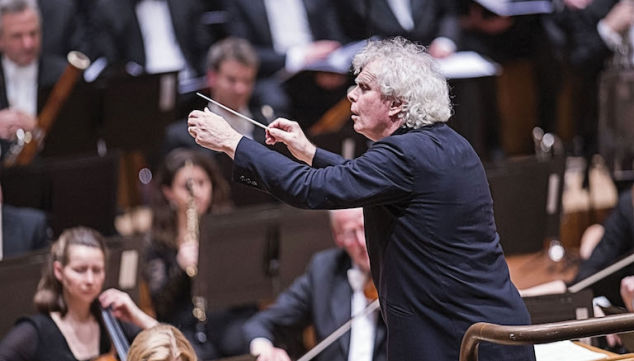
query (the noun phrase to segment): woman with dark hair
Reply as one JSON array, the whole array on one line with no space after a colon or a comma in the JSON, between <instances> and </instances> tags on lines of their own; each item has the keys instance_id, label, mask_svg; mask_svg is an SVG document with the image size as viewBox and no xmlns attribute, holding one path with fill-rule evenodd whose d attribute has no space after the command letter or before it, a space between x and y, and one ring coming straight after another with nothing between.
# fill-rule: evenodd
<instances>
[{"instance_id":1,"label":"woman with dark hair","mask_svg":"<svg viewBox=\"0 0 634 361\"><path fill-rule=\"evenodd\" d=\"M109 308L115 317L124 322L122 325L127 337L131 339L138 331L138 327L143 328L154 326L157 322L138 308L126 293L113 289L102 292L106 271L106 248L104 239L97 231L83 227L76 227L64 231L52 246L48 262L43 271L34 299L38 314L19 319L14 327L0 343L0 360L69 361L92 359L111 350L111 341L100 317L100 307Z\"/></svg>"},{"instance_id":2,"label":"woman with dark hair","mask_svg":"<svg viewBox=\"0 0 634 361\"><path fill-rule=\"evenodd\" d=\"M192 278L198 265L198 241L192 237L188 224L193 221L196 225L201 215L212 213L221 213L231 208L229 197L229 187L212 159L196 151L181 149L175 149L167 155L155 178L152 230L151 239L145 253L145 268L143 274L147 281L156 316L159 321L174 325L183 332L193 345L200 359L212 359L225 355L247 352L246 344L242 338L232 336L232 330L240 328L231 326L236 319L248 318L256 309L234 309L207 315L208 321L200 322L193 316L192 289ZM191 218L191 208L195 208L194 219L188 218L188 211ZM244 311L247 315L242 317Z\"/></svg>"}]
</instances>

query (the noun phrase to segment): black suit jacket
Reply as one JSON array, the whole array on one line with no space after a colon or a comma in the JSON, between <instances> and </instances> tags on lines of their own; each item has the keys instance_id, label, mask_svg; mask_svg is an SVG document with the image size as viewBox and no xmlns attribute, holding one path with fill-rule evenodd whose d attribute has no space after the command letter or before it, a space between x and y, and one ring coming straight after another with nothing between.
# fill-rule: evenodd
<instances>
[{"instance_id":1,"label":"black suit jacket","mask_svg":"<svg viewBox=\"0 0 634 361\"><path fill-rule=\"evenodd\" d=\"M457 43L460 31L457 12L457 2L453 0L411 0L411 8L414 28L408 31L401 26L386 0L348 0L337 2L338 14L346 36L352 40L360 40L376 35L382 37L387 37L399 35L427 46L437 37L446 37Z\"/></svg>"},{"instance_id":2,"label":"black suit jacket","mask_svg":"<svg viewBox=\"0 0 634 361\"><path fill-rule=\"evenodd\" d=\"M63 72L67 65L67 61L62 57L53 54L41 57L39 61L38 74L37 110L38 115L45 103L51 90ZM10 107L8 102L4 70L2 66L0 66L0 110ZM10 142L0 138L0 159L3 158L10 145Z\"/></svg>"},{"instance_id":3,"label":"black suit jacket","mask_svg":"<svg viewBox=\"0 0 634 361\"><path fill-rule=\"evenodd\" d=\"M64 57L72 50L77 50L88 54L88 41L84 27L85 21L80 15L74 1L72 0L38 0L42 21L42 50L44 54L52 54Z\"/></svg>"},{"instance_id":4,"label":"black suit jacket","mask_svg":"<svg viewBox=\"0 0 634 361\"><path fill-rule=\"evenodd\" d=\"M313 160L312 167L293 161L243 137L238 144L234 160L234 179L269 191L278 199L297 207L317 209L364 207L365 231L373 278L379 293L383 317L388 329L388 360L410 360L414 354L417 360L458 360L462 336L469 326L479 321L510 325L530 324L530 317L522 300L511 281L494 223L492 201L486 176L480 160L467 141L444 123L413 129L400 128L391 135L376 142L361 156L352 160L318 149ZM535 360L533 348L481 344L479 360Z\"/></svg>"},{"instance_id":5,"label":"black suit jacket","mask_svg":"<svg viewBox=\"0 0 634 361\"><path fill-rule=\"evenodd\" d=\"M633 194L631 190L620 195L617 205L603 224L605 230L604 234L592 253L589 259L583 261L579 268L578 273L572 283L576 283L596 273L606 267L614 263L624 255L629 254L634 250L634 219ZM634 274L634 266L629 266L602 280L592 285L591 288L596 296L600 295L605 296L610 300L612 304L624 306L619 292L621 279L627 276Z\"/></svg>"},{"instance_id":6,"label":"black suit jacket","mask_svg":"<svg viewBox=\"0 0 634 361\"><path fill-rule=\"evenodd\" d=\"M275 303L267 309L256 314L244 325L243 330L248 341L258 337L263 337L274 341L274 331L279 328L314 326L317 341L321 341L343 324L350 319L352 291L347 279L347 271L352 265L349 257L342 249L330 249L316 254L310 263L305 274L296 279L292 285L279 296ZM342 361L347 361L350 341L350 332L347 332L338 340L318 355L315 360ZM381 361L386 360L386 351L385 347L386 333L385 326L380 316L377 319L373 357L373 361Z\"/></svg>"},{"instance_id":7,"label":"black suit jacket","mask_svg":"<svg viewBox=\"0 0 634 361\"><path fill-rule=\"evenodd\" d=\"M559 25L567 40L566 44L563 45L567 51L567 61L574 67L584 72L591 71L595 73L601 70L605 61L612 53L598 33L597 29L597 25L600 20L607 15L610 10L618 1L614 0L595 0L582 10L571 10L566 8L560 13L552 15L557 25Z\"/></svg>"},{"instance_id":8,"label":"black suit jacket","mask_svg":"<svg viewBox=\"0 0 634 361\"><path fill-rule=\"evenodd\" d=\"M283 68L285 64L286 54L276 52L273 47L273 42L265 6L263 0L225 0L225 6L229 13L229 20L226 24L228 34L249 40L255 47L261 62L259 74L263 76L267 76ZM333 0L303 0L311 33L314 40L336 40L340 42L344 40L343 34L335 15Z\"/></svg>"},{"instance_id":9,"label":"black suit jacket","mask_svg":"<svg viewBox=\"0 0 634 361\"><path fill-rule=\"evenodd\" d=\"M136 0L99 0L97 4L93 15L97 36L94 53L96 57L105 56L111 64L124 64L131 61L143 66L146 62L143 39L135 9ZM201 3L193 0L166 0L169 6L174 33L183 55L187 62L199 75L204 74L206 53L213 40L212 36L202 22L200 17L203 13Z\"/></svg>"},{"instance_id":10,"label":"black suit jacket","mask_svg":"<svg viewBox=\"0 0 634 361\"><path fill-rule=\"evenodd\" d=\"M47 229L47 223L45 213L39 210L28 208L18 208L6 204L2 204L2 233L3 237L2 248L4 258L14 256L16 256L48 246Z\"/></svg>"}]
</instances>

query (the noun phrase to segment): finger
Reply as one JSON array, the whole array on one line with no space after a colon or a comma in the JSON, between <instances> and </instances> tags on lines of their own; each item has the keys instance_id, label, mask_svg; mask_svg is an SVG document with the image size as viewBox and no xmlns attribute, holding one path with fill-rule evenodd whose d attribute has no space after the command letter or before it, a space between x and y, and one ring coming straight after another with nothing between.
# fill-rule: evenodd
<instances>
[{"instance_id":1,"label":"finger","mask_svg":"<svg viewBox=\"0 0 634 361\"><path fill-rule=\"evenodd\" d=\"M280 141L284 142L288 141L289 133L283 130L275 128L269 128L269 131L271 135L276 141Z\"/></svg>"},{"instance_id":2,"label":"finger","mask_svg":"<svg viewBox=\"0 0 634 361\"><path fill-rule=\"evenodd\" d=\"M195 127L190 127L192 126L188 127L188 131L191 136L195 138L197 137L197 133L196 132Z\"/></svg>"},{"instance_id":3,"label":"finger","mask_svg":"<svg viewBox=\"0 0 634 361\"><path fill-rule=\"evenodd\" d=\"M287 129L292 128L295 122L292 121L285 118L278 118L272 122L269 126L269 128Z\"/></svg>"}]
</instances>

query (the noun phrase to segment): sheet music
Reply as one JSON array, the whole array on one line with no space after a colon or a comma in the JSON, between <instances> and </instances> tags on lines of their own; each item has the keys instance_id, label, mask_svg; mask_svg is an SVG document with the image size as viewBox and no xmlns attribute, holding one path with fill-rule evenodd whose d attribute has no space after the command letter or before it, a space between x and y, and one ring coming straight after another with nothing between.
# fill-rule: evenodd
<instances>
[{"instance_id":1,"label":"sheet music","mask_svg":"<svg viewBox=\"0 0 634 361\"><path fill-rule=\"evenodd\" d=\"M502 16L513 16L534 14L551 13L552 11L552 2L548 0L527 0L523 1L503 0L476 0L476 2L497 15Z\"/></svg>"},{"instance_id":2,"label":"sheet music","mask_svg":"<svg viewBox=\"0 0 634 361\"><path fill-rule=\"evenodd\" d=\"M500 73L500 66L497 64L486 59L477 53L472 51L463 51L461 52L457 52L448 57L441 59L437 59L437 63L439 67L440 72L448 79L476 78L496 75Z\"/></svg>"},{"instance_id":3,"label":"sheet music","mask_svg":"<svg viewBox=\"0 0 634 361\"><path fill-rule=\"evenodd\" d=\"M595 352L576 344L571 341L560 341L551 343L534 345L535 352L537 361L589 361L605 359L608 358L606 354Z\"/></svg>"}]
</instances>

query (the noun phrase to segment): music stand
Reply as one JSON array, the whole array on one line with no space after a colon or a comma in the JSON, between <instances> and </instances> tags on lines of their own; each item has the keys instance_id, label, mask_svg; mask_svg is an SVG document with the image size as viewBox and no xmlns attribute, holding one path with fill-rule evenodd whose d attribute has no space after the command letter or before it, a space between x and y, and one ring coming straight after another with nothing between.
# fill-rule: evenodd
<instances>
[{"instance_id":1,"label":"music stand","mask_svg":"<svg viewBox=\"0 0 634 361\"><path fill-rule=\"evenodd\" d=\"M534 157L523 157L506 160L505 162L488 164L486 170L493 200L494 211L497 228L505 255L537 252L543 249L545 239L550 238L559 238L559 232L561 209L561 197L563 186L564 161L561 157L548 160L539 160Z\"/></svg>"},{"instance_id":2,"label":"music stand","mask_svg":"<svg viewBox=\"0 0 634 361\"><path fill-rule=\"evenodd\" d=\"M97 145L99 136L98 132L101 114L101 100L99 90L91 84L82 82L78 82L60 110L47 135L44 141L44 145L40 155L45 158L75 155L82 154L97 154Z\"/></svg>"},{"instance_id":3,"label":"music stand","mask_svg":"<svg viewBox=\"0 0 634 361\"><path fill-rule=\"evenodd\" d=\"M43 251L41 250L25 255L0 261L0 294L4 295L2 302L2 312L0 314L0 340L9 331L19 317L29 315L35 312L35 308L33 303L33 299L41 274L43 266L46 262L48 250Z\"/></svg>"},{"instance_id":4,"label":"music stand","mask_svg":"<svg viewBox=\"0 0 634 361\"><path fill-rule=\"evenodd\" d=\"M143 74L136 76L125 74L114 75L107 79L103 95L103 129L104 139L108 147L120 149L127 151L142 151L147 154L157 150L163 140L165 126L175 119L176 113L177 86L178 82L177 72L168 72L153 74Z\"/></svg>"},{"instance_id":5,"label":"music stand","mask_svg":"<svg viewBox=\"0 0 634 361\"><path fill-rule=\"evenodd\" d=\"M115 233L114 226L114 218L116 211L116 205L118 161L118 155L114 153L101 157L81 157L44 161L37 164L21 167L3 168L0 174L5 202L15 206L36 208L45 211L49 216L49 224L57 237L64 229L74 226L81 225L92 227L107 236Z\"/></svg>"},{"instance_id":6,"label":"music stand","mask_svg":"<svg viewBox=\"0 0 634 361\"><path fill-rule=\"evenodd\" d=\"M258 303L259 301L274 299L273 284L276 274L270 271L275 270L277 243L279 210L275 207L268 206L251 208L246 208L224 215L209 215L202 217L200 229L198 274L194 280L194 295L205 297L208 310L217 310L232 306Z\"/></svg>"},{"instance_id":7,"label":"music stand","mask_svg":"<svg viewBox=\"0 0 634 361\"><path fill-rule=\"evenodd\" d=\"M280 227L280 289L275 291L278 293L291 285L296 278L305 273L306 268L313 255L319 251L331 248L335 245L331 230L328 211L318 210L305 210L294 208L287 206L283 206L281 210Z\"/></svg>"},{"instance_id":8,"label":"music stand","mask_svg":"<svg viewBox=\"0 0 634 361\"><path fill-rule=\"evenodd\" d=\"M138 236L136 237L113 237L107 239L108 254L107 263L107 271L106 278L103 289L116 288L129 294L132 299L138 304L140 299L139 282L141 274L141 255L143 248L143 238Z\"/></svg>"},{"instance_id":9,"label":"music stand","mask_svg":"<svg viewBox=\"0 0 634 361\"><path fill-rule=\"evenodd\" d=\"M538 324L573 320L590 318L594 317L593 308L593 292L589 289L574 293L552 294L528 297L523 298L530 315L533 324Z\"/></svg>"}]
</instances>

